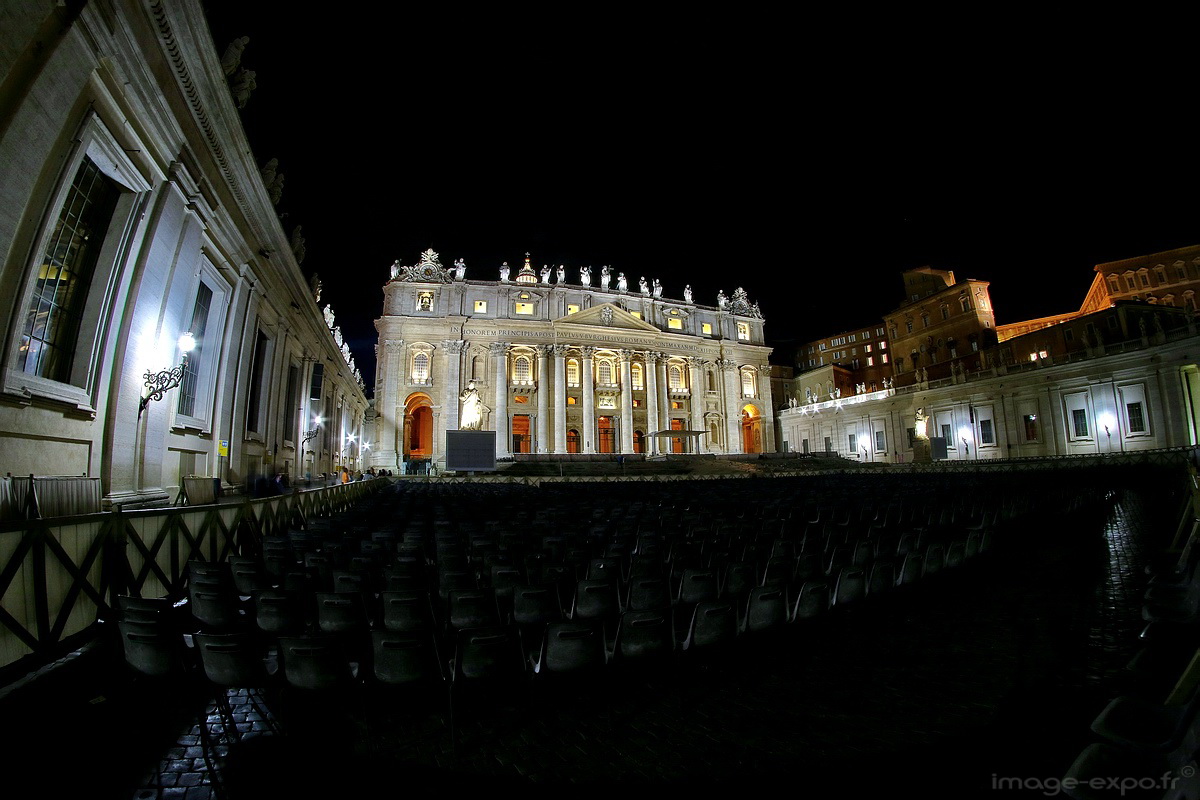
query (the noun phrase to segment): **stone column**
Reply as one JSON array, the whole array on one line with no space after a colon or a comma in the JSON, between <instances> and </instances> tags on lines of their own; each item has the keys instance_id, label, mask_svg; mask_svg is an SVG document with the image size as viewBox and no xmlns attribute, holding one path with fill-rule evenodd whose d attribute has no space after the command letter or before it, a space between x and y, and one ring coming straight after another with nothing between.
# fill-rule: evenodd
<instances>
[{"instance_id":1,"label":"stone column","mask_svg":"<svg viewBox=\"0 0 1200 800\"><path fill-rule=\"evenodd\" d=\"M760 364L758 370L758 399L762 415L763 452L776 452L777 445L775 433L775 424L773 398L771 387L769 364ZM869 427L868 435L870 440L868 444L868 451L873 454L874 450L874 429Z\"/></svg>"},{"instance_id":2,"label":"stone column","mask_svg":"<svg viewBox=\"0 0 1200 800\"><path fill-rule=\"evenodd\" d=\"M508 417L507 352L508 344L503 342L492 342L490 346L490 352L493 358L493 372L495 380L495 404L492 412L493 420L493 427L497 435L496 442L497 458L511 458L510 426Z\"/></svg>"},{"instance_id":3,"label":"stone column","mask_svg":"<svg viewBox=\"0 0 1200 800\"><path fill-rule=\"evenodd\" d=\"M548 376L548 357L552 348L548 345L537 345L537 368L536 381L537 401L536 446L534 452L539 453L548 453L548 433L550 390Z\"/></svg>"},{"instance_id":4,"label":"stone column","mask_svg":"<svg viewBox=\"0 0 1200 800\"><path fill-rule=\"evenodd\" d=\"M460 340L447 340L442 342L442 348L445 354L446 369L445 374L444 398L442 403L443 417L446 430L458 430L460 423L460 403L459 398L462 390L461 383L461 358L467 342Z\"/></svg>"},{"instance_id":5,"label":"stone column","mask_svg":"<svg viewBox=\"0 0 1200 800\"><path fill-rule=\"evenodd\" d=\"M567 427L566 422L566 402L567 396L565 358L568 348L563 344L557 344L553 346L554 361L554 392L553 396L554 416L554 453L567 453L566 438Z\"/></svg>"},{"instance_id":6,"label":"stone column","mask_svg":"<svg viewBox=\"0 0 1200 800\"><path fill-rule=\"evenodd\" d=\"M582 355L581 386L583 394L583 422L581 434L583 439L581 453L595 453L596 422L594 408L594 381L593 358L596 348L589 346L581 347Z\"/></svg>"},{"instance_id":7,"label":"stone column","mask_svg":"<svg viewBox=\"0 0 1200 800\"><path fill-rule=\"evenodd\" d=\"M660 430L660 424L657 370L658 354L652 351L648 351L644 354L645 360L645 367L644 374L646 382L647 414L647 453L654 453L658 452L658 439L650 435Z\"/></svg>"},{"instance_id":8,"label":"stone column","mask_svg":"<svg viewBox=\"0 0 1200 800\"><path fill-rule=\"evenodd\" d=\"M701 359L694 357L688 357L687 362L689 369L689 388L690 392L689 403L690 415L689 430L696 431L704 430L703 419L702 387L703 381L701 368L702 364ZM694 441L690 441L689 452L699 452L701 448L701 440L698 436Z\"/></svg>"},{"instance_id":9,"label":"stone column","mask_svg":"<svg viewBox=\"0 0 1200 800\"><path fill-rule=\"evenodd\" d=\"M664 430L669 428L669 409L668 392L669 384L666 371L668 354L660 352L656 354L657 362L658 418L658 430Z\"/></svg>"},{"instance_id":10,"label":"stone column","mask_svg":"<svg viewBox=\"0 0 1200 800\"><path fill-rule=\"evenodd\" d=\"M618 351L620 368L621 392L620 453L633 453L633 421L631 360L632 352L624 349Z\"/></svg>"},{"instance_id":11,"label":"stone column","mask_svg":"<svg viewBox=\"0 0 1200 800\"><path fill-rule=\"evenodd\" d=\"M385 340L383 349L382 364L381 398L377 398L377 408L382 417L380 449L374 456L374 463L384 468L398 470L403 449L403 432L405 415L404 398L400 395L403 379L403 361L404 342L400 340ZM319 409L310 409L310 418L320 413ZM315 440L308 445L314 451Z\"/></svg>"},{"instance_id":12,"label":"stone column","mask_svg":"<svg viewBox=\"0 0 1200 800\"><path fill-rule=\"evenodd\" d=\"M737 363L729 359L719 359L716 364L723 374L724 404L726 419L726 453L743 453L741 438L741 424L740 411L741 407Z\"/></svg>"}]
</instances>

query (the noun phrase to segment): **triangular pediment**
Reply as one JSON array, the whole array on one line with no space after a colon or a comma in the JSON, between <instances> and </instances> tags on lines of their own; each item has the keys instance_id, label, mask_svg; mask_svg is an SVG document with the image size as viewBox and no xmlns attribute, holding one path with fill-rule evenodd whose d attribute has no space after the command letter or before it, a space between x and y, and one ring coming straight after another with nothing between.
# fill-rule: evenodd
<instances>
[{"instance_id":1,"label":"triangular pediment","mask_svg":"<svg viewBox=\"0 0 1200 800\"><path fill-rule=\"evenodd\" d=\"M623 330L631 330L658 333L658 329L643 320L639 319L613 303L604 303L568 316L561 317L554 321L556 325L572 325Z\"/></svg>"}]
</instances>

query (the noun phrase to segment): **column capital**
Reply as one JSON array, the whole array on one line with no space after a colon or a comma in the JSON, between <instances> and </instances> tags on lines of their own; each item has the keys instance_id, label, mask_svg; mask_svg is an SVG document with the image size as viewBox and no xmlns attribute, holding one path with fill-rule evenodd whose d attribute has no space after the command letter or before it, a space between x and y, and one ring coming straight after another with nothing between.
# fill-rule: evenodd
<instances>
[{"instance_id":1,"label":"column capital","mask_svg":"<svg viewBox=\"0 0 1200 800\"><path fill-rule=\"evenodd\" d=\"M509 346L507 342L491 342L489 345L489 351L492 356L504 356L507 352L508 346Z\"/></svg>"},{"instance_id":2,"label":"column capital","mask_svg":"<svg viewBox=\"0 0 1200 800\"><path fill-rule=\"evenodd\" d=\"M631 359L634 353L630 350L626 349L619 349L617 352L619 358L622 363L628 363Z\"/></svg>"},{"instance_id":3,"label":"column capital","mask_svg":"<svg viewBox=\"0 0 1200 800\"><path fill-rule=\"evenodd\" d=\"M737 369L737 363L730 359L718 359L714 362L717 367L724 371L732 371Z\"/></svg>"},{"instance_id":4,"label":"column capital","mask_svg":"<svg viewBox=\"0 0 1200 800\"><path fill-rule=\"evenodd\" d=\"M539 358L546 358L551 354L555 347L556 346L545 344L539 344L535 346L537 354Z\"/></svg>"},{"instance_id":5,"label":"column capital","mask_svg":"<svg viewBox=\"0 0 1200 800\"><path fill-rule=\"evenodd\" d=\"M584 359L592 359L597 349L595 346L580 346L580 350Z\"/></svg>"},{"instance_id":6,"label":"column capital","mask_svg":"<svg viewBox=\"0 0 1200 800\"><path fill-rule=\"evenodd\" d=\"M570 348L569 345L559 343L552 345L553 354L555 357L562 358L566 356Z\"/></svg>"},{"instance_id":7,"label":"column capital","mask_svg":"<svg viewBox=\"0 0 1200 800\"><path fill-rule=\"evenodd\" d=\"M385 352L390 355L402 352L404 348L404 344L403 340L389 340L391 339L385 341Z\"/></svg>"},{"instance_id":8,"label":"column capital","mask_svg":"<svg viewBox=\"0 0 1200 800\"><path fill-rule=\"evenodd\" d=\"M449 353L461 354L466 348L467 342L463 340L445 340L441 343L444 350Z\"/></svg>"},{"instance_id":9,"label":"column capital","mask_svg":"<svg viewBox=\"0 0 1200 800\"><path fill-rule=\"evenodd\" d=\"M702 359L698 357L694 356L687 356L685 359L689 367L693 369L699 369L702 367L703 363Z\"/></svg>"},{"instance_id":10,"label":"column capital","mask_svg":"<svg viewBox=\"0 0 1200 800\"><path fill-rule=\"evenodd\" d=\"M656 363L659 357L658 353L654 351L646 351L642 353L642 354L647 364L652 364Z\"/></svg>"}]
</instances>

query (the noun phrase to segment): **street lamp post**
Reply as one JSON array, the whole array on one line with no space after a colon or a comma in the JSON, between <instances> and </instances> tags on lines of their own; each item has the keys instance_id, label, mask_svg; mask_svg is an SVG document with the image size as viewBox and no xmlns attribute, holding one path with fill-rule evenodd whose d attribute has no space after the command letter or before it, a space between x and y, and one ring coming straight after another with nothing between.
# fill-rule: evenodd
<instances>
[{"instance_id":1,"label":"street lamp post","mask_svg":"<svg viewBox=\"0 0 1200 800\"><path fill-rule=\"evenodd\" d=\"M313 427L309 430L305 431L302 441L302 459L306 459L307 451L306 447L308 442L315 438L320 429L321 418L318 416L313 418ZM311 481L311 469L306 469L306 475Z\"/></svg>"}]
</instances>

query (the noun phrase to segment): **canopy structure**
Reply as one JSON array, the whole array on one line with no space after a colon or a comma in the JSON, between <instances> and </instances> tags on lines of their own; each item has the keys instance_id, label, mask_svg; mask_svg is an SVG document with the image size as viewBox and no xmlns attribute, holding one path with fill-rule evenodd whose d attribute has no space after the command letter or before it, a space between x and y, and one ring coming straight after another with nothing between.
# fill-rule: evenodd
<instances>
[{"instance_id":1,"label":"canopy structure","mask_svg":"<svg viewBox=\"0 0 1200 800\"><path fill-rule=\"evenodd\" d=\"M708 433L703 430L664 430L647 434L647 438L654 440L654 445L651 452L663 452L661 444L664 440L669 441L679 440L682 444L683 453L695 453L699 452L700 437Z\"/></svg>"}]
</instances>

